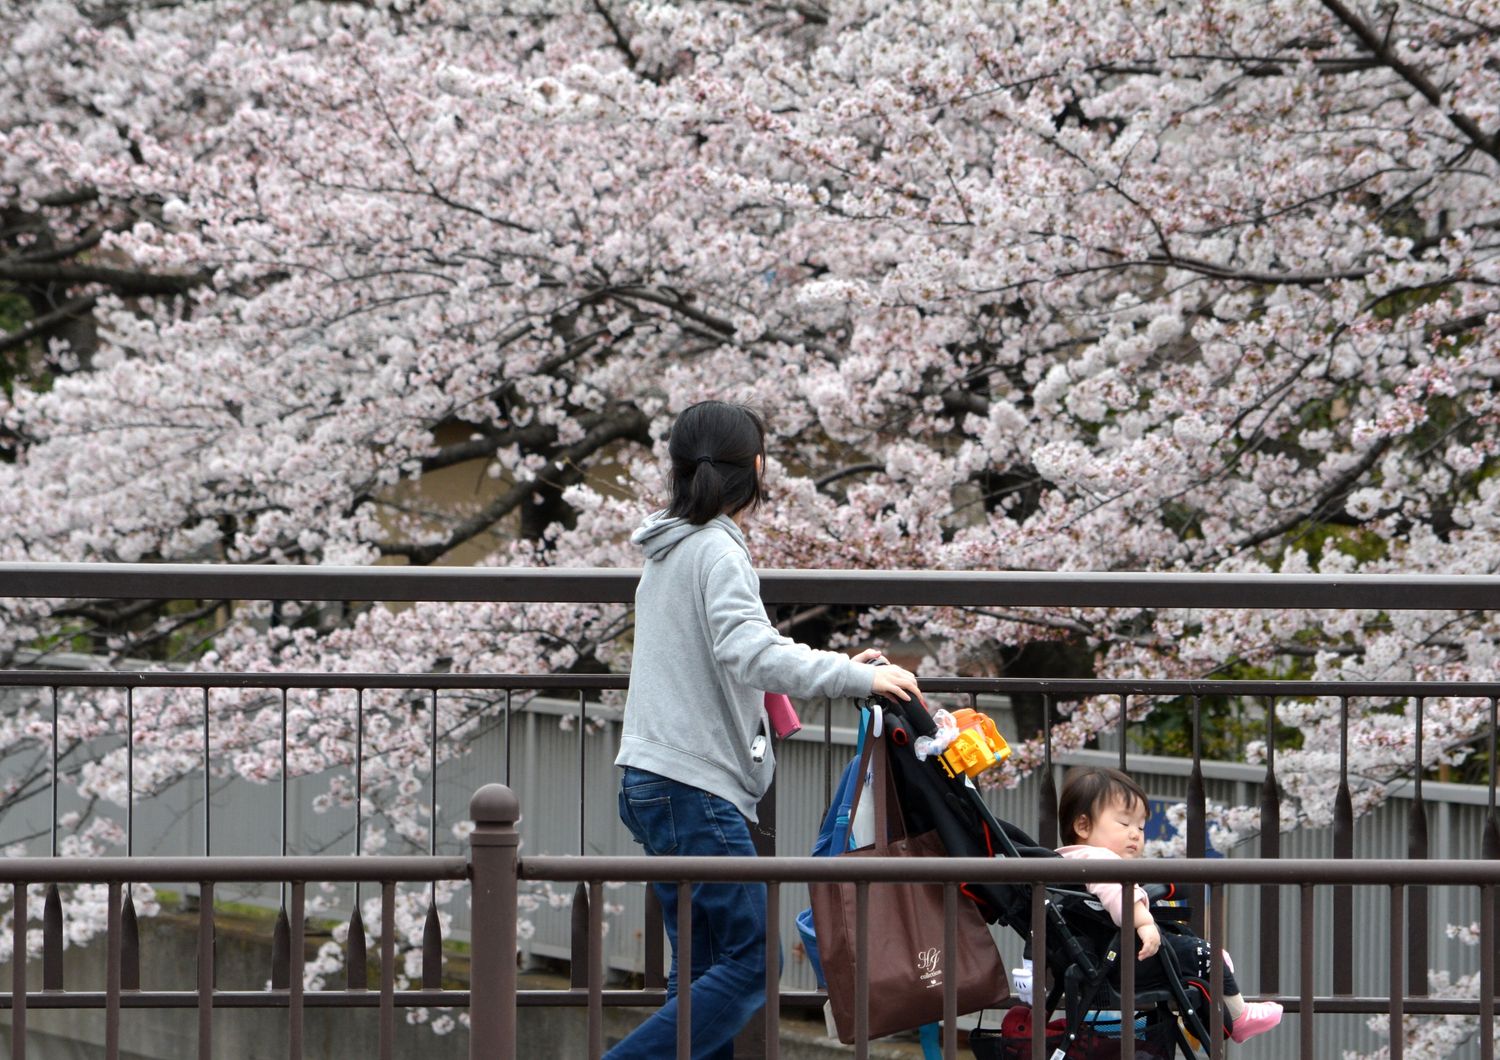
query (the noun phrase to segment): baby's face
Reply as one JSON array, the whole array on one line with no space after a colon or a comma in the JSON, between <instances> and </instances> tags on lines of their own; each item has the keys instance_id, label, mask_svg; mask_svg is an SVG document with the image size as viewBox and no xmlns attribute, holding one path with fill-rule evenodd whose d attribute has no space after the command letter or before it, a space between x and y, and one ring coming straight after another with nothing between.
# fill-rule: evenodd
<instances>
[{"instance_id":1,"label":"baby's face","mask_svg":"<svg viewBox=\"0 0 1500 1060\"><path fill-rule=\"evenodd\" d=\"M1143 847L1147 808L1137 800L1117 800L1097 808L1091 817L1081 818L1074 826L1081 843L1110 850L1123 858L1139 857Z\"/></svg>"}]
</instances>

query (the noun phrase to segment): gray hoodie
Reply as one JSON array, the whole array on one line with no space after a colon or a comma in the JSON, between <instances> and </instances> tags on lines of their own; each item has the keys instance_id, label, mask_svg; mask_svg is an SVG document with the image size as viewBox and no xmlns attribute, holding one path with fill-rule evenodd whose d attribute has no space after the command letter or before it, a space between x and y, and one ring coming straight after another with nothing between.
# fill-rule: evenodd
<instances>
[{"instance_id":1,"label":"gray hoodie","mask_svg":"<svg viewBox=\"0 0 1500 1060\"><path fill-rule=\"evenodd\" d=\"M631 537L643 548L646 560L636 594L634 653L617 765L645 770L721 796L754 822L756 805L770 784L775 762L763 699L766 690L802 697L868 696L875 668L839 653L812 649L779 634L767 617L742 531L730 518L720 516L700 526L656 512ZM767 737L763 761L752 761L751 746L758 734Z\"/></svg>"}]
</instances>

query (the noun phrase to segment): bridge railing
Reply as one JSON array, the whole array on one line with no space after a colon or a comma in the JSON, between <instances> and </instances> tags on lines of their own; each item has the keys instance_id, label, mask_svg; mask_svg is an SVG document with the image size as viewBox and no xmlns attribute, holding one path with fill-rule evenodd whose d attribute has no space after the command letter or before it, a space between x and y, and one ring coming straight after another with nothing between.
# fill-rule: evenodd
<instances>
[{"instance_id":1,"label":"bridge railing","mask_svg":"<svg viewBox=\"0 0 1500 1060\"><path fill-rule=\"evenodd\" d=\"M1119 765L1129 769L1131 727L1153 706L1178 710L1193 736L1187 799L1187 861L1129 866L1131 872L1160 873L1202 888L1198 926L1223 885L1254 885L1260 890L1259 996L1281 999L1291 1011L1478 1015L1481 1056L1493 1056L1494 865L1500 865L1500 831L1496 817L1496 713L1500 684L979 679L923 675L924 688L942 695L1039 695L1049 722L1062 702L1103 696L1117 699ZM37 738L51 762L32 798L50 797L49 858L6 860L0 872L10 882L41 886L36 897L17 887L13 919L18 955L24 955L25 904L43 902L42 991L27 994L24 957L16 957L12 994L0 997L23 1027L25 1007L150 1007L156 995L140 988L131 884L170 879L204 885L211 928L213 885L230 881L281 881L292 896L278 923L269 1007L309 1004L300 986L299 907L307 881L380 883L384 922L395 882L471 881L474 991L481 989L496 916L470 871L436 852L438 805L431 804L433 847L424 858L247 859L214 857L211 799L202 799L202 859L72 859L58 856L59 780L71 751L58 737L62 696L123 689L126 699L126 748L135 747L133 696L142 689L190 689L202 696L201 766L206 779L214 768L214 696L223 690L257 690L279 700L284 720L291 690L353 690L355 790L363 756L364 694L396 688L430 700L430 773L437 778L440 698L475 691L505 700L505 780L511 780L510 697L539 691L577 693L581 721L600 692L624 689L628 675L347 674L0 670L0 686L31 691L51 706L51 733ZM1492 610L1500 603L1500 578L1038 574L1034 573L769 571L761 576L767 605L840 603L862 606L1006 606ZM0 564L0 597L127 599L627 602L634 596L634 571ZM1334 860L1282 860L1278 829L1260 832L1259 862L1200 860L1209 845L1201 753L1201 700L1225 695L1262 704L1267 752L1260 807L1262 820L1279 820L1282 792L1277 773L1277 702L1331 696L1343 707L1333 814ZM697 864L579 857L525 859L509 883L492 885L514 907L519 880L579 882L573 962L578 1003L651 1004L665 996L661 931L647 923L644 990L602 992L595 975L603 881L655 879L664 871L707 880L729 871L778 885L836 873L850 879L865 870L779 857L773 862ZM1421 799L1423 705L1446 696L1489 701L1487 803L1479 864L1427 860L1427 815ZM1353 858L1355 828L1347 734L1350 702L1371 699L1410 710L1415 731L1408 861L1394 865ZM1471 890L1480 916L1480 997L1476 1000L1427 997L1429 889L1446 885ZM113 995L67 992L61 982L62 923L57 885L91 881L110 886L107 939ZM465 1007L464 993L441 987L442 940L433 899L423 946L423 991L397 991L384 962L379 994L359 993L365 963L349 953L349 987L309 1003L380 1007L385 1015L404 1005ZM1359 958L1350 893L1357 884L1387 888L1391 913L1389 996L1355 996L1353 971ZM1330 994L1311 992L1312 888L1333 888L1331 933L1335 973ZM1066 865L971 865L949 861L930 870L947 880L1009 878L1038 885L1072 878ZM1279 951L1282 888L1298 886L1301 948L1290 962ZM214 992L211 966L197 991L161 1002L175 1007L261 1004L237 993ZM1056 796L1049 768L1036 786L1035 830L1045 843L1056 838ZM280 753L282 853L287 854L288 746L284 735ZM133 771L127 768L127 856L136 799ZM825 742L825 791L840 763ZM1052 762L1051 728L1041 729L1043 765ZM364 944L363 926L351 923L349 949ZM580 790L579 851L588 848ZM483 1020L514 1009L483 1005ZM212 1035L212 1015L201 1017L200 1034ZM354 799L355 835L360 831L361 800ZM767 1009L768 1029L774 1028L780 1006ZM12 1054L24 1056L25 1034L20 1033ZM587 725L577 725L580 762ZM379 944L389 948L393 933L382 929ZM1314 1021L1300 1025L1305 1043Z\"/></svg>"}]
</instances>

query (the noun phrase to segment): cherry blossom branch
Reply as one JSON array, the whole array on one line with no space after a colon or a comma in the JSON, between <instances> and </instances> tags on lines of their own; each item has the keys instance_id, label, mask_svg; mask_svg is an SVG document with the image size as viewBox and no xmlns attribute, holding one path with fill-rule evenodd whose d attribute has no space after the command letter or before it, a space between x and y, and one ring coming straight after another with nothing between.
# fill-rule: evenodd
<instances>
[{"instance_id":1,"label":"cherry blossom branch","mask_svg":"<svg viewBox=\"0 0 1500 1060\"><path fill-rule=\"evenodd\" d=\"M1383 456L1390 444L1389 439L1381 439L1370 446L1357 463L1328 483L1309 504L1272 525L1240 538L1234 544L1235 551L1242 551L1253 548L1279 537L1302 525L1315 522L1333 512L1363 477Z\"/></svg>"},{"instance_id":2,"label":"cherry blossom branch","mask_svg":"<svg viewBox=\"0 0 1500 1060\"><path fill-rule=\"evenodd\" d=\"M604 21L609 31L616 49L629 69L639 72L638 59L630 44L629 38L623 31L619 23L602 0L590 0L594 9ZM646 79L660 84L658 78L649 74L643 74Z\"/></svg>"},{"instance_id":3,"label":"cherry blossom branch","mask_svg":"<svg viewBox=\"0 0 1500 1060\"><path fill-rule=\"evenodd\" d=\"M1436 109L1467 137L1474 147L1500 162L1500 139L1494 133L1487 133L1470 117L1457 109L1443 109L1443 91L1415 66L1399 57L1391 46L1388 33L1384 38L1340 0L1322 0L1323 5L1385 66L1413 87Z\"/></svg>"},{"instance_id":4,"label":"cherry blossom branch","mask_svg":"<svg viewBox=\"0 0 1500 1060\"><path fill-rule=\"evenodd\" d=\"M1371 269L1357 269L1328 272L1282 273L1243 269L1172 254L1149 255L1133 259L1124 254L1109 248L1101 248L1104 252L1120 259L1116 264L1123 268L1153 267L1179 269L1218 279L1253 284L1320 287L1331 282L1364 279L1370 275Z\"/></svg>"},{"instance_id":5,"label":"cherry blossom branch","mask_svg":"<svg viewBox=\"0 0 1500 1060\"><path fill-rule=\"evenodd\" d=\"M383 554L405 556L412 565L430 564L459 545L487 531L531 497L543 486L559 489L583 480L582 462L610 444L625 439L634 440L641 444L649 444L648 419L634 409L620 409L587 433L584 439L565 447L531 478L517 483L487 504L476 514L459 522L451 532L437 541L425 544L384 543L378 546Z\"/></svg>"}]
</instances>

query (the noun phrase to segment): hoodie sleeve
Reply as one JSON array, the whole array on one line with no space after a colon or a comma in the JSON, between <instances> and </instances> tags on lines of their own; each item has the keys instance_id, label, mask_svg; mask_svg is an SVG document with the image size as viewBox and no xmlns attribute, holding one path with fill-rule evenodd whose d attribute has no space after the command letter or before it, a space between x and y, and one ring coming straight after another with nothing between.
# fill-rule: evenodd
<instances>
[{"instance_id":1,"label":"hoodie sleeve","mask_svg":"<svg viewBox=\"0 0 1500 1060\"><path fill-rule=\"evenodd\" d=\"M708 568L704 586L705 606L713 655L738 684L795 696L861 697L870 694L874 666L856 663L841 653L814 649L781 635L769 621L758 588L758 579L744 554L736 550L717 557Z\"/></svg>"}]
</instances>

